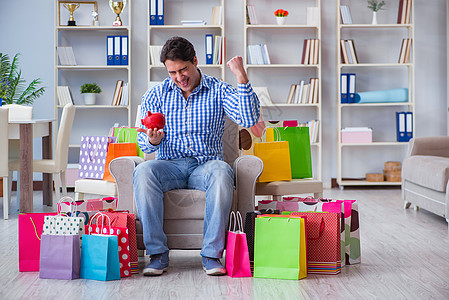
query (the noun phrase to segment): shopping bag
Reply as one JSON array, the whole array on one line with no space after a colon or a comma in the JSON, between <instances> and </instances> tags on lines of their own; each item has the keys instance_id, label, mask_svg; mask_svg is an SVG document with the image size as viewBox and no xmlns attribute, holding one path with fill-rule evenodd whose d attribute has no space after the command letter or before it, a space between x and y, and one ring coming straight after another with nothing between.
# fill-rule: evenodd
<instances>
[{"instance_id":1,"label":"shopping bag","mask_svg":"<svg viewBox=\"0 0 449 300\"><path fill-rule=\"evenodd\" d=\"M309 133L309 127L282 127L278 128L280 135L280 139L283 141L288 141L289 145L291 172L293 179L307 178L312 178L312 168L311 151Z\"/></svg>"},{"instance_id":2,"label":"shopping bag","mask_svg":"<svg viewBox=\"0 0 449 300\"><path fill-rule=\"evenodd\" d=\"M113 142L116 138L105 136L82 136L81 139L80 151L79 164L79 178L102 179L104 174L107 152L109 144Z\"/></svg>"},{"instance_id":3,"label":"shopping bag","mask_svg":"<svg viewBox=\"0 0 449 300\"><path fill-rule=\"evenodd\" d=\"M113 197L106 197L104 198L91 199L83 200L79 200L74 203L67 201L61 202L60 205L61 206L60 211L63 213L67 213L71 211L71 206L75 204L75 212L87 212L94 211L96 212L104 210L117 210L117 198Z\"/></svg>"},{"instance_id":4,"label":"shopping bag","mask_svg":"<svg viewBox=\"0 0 449 300\"><path fill-rule=\"evenodd\" d=\"M103 231L110 230L108 234L117 236L118 240L118 245L120 268L120 274L121 278L126 277L131 277L131 267L129 251L129 246L128 229L121 227L112 227L108 228L103 225ZM101 232L102 225L91 224L91 226L87 225L86 228L86 232L90 233L99 234L103 233L105 234L108 232Z\"/></svg>"},{"instance_id":5,"label":"shopping bag","mask_svg":"<svg viewBox=\"0 0 449 300\"><path fill-rule=\"evenodd\" d=\"M301 279L307 277L307 260L305 220L303 218L289 217L268 217L258 216L255 220L255 241L254 264L254 277L265 278L288 279Z\"/></svg>"},{"instance_id":6,"label":"shopping bag","mask_svg":"<svg viewBox=\"0 0 449 300\"><path fill-rule=\"evenodd\" d=\"M20 213L18 217L18 232L19 236L18 240L19 244L19 272L39 272L40 250L41 241L40 241L43 229L44 220L45 216L52 216L57 214L55 213Z\"/></svg>"},{"instance_id":7,"label":"shopping bag","mask_svg":"<svg viewBox=\"0 0 449 300\"><path fill-rule=\"evenodd\" d=\"M44 279L63 279L68 280L75 279L80 277L80 240L78 234L70 235L57 235L43 234L41 240L40 265L39 278Z\"/></svg>"},{"instance_id":8,"label":"shopping bag","mask_svg":"<svg viewBox=\"0 0 449 300\"><path fill-rule=\"evenodd\" d=\"M111 161L115 158L123 156L136 156L137 154L137 147L135 143L111 143L108 148L107 154L105 162L105 171L103 176L103 180L114 182L116 182L115 181L111 174L110 175L109 165Z\"/></svg>"},{"instance_id":9,"label":"shopping bag","mask_svg":"<svg viewBox=\"0 0 449 300\"><path fill-rule=\"evenodd\" d=\"M306 216L307 236L307 252L308 274L337 274L341 272L341 259L340 220L339 213L319 212L293 212L289 215L302 216Z\"/></svg>"},{"instance_id":10,"label":"shopping bag","mask_svg":"<svg viewBox=\"0 0 449 300\"><path fill-rule=\"evenodd\" d=\"M237 216L232 210L230 220L229 229L227 234L226 257L226 266L227 274L231 277L252 277L251 273L249 255L247 242L246 235L243 231L243 224L241 214L237 210ZM231 226L233 223L233 229L231 232Z\"/></svg>"},{"instance_id":11,"label":"shopping bag","mask_svg":"<svg viewBox=\"0 0 449 300\"><path fill-rule=\"evenodd\" d=\"M111 226L116 227L123 227L128 229L129 243L130 260L131 266L131 274L139 274L138 265L137 242L136 231L135 218L134 214L129 213L126 211L115 211L113 212L101 212L106 215L110 218L111 222ZM103 219L104 223L107 220Z\"/></svg>"},{"instance_id":12,"label":"shopping bag","mask_svg":"<svg viewBox=\"0 0 449 300\"><path fill-rule=\"evenodd\" d=\"M113 136L117 137L117 142L120 143L136 143L137 156L144 158L144 154L139 145L138 146L137 136L138 132L137 131L137 127L114 127L113 130Z\"/></svg>"},{"instance_id":13,"label":"shopping bag","mask_svg":"<svg viewBox=\"0 0 449 300\"><path fill-rule=\"evenodd\" d=\"M291 180L292 178L291 174L290 155L289 144L285 141L275 141L273 142L262 142L254 144L254 155L258 157L262 160L264 165L262 173L258 179L259 182L265 182L287 180Z\"/></svg>"},{"instance_id":14,"label":"shopping bag","mask_svg":"<svg viewBox=\"0 0 449 300\"><path fill-rule=\"evenodd\" d=\"M120 279L120 268L118 244L118 239L116 235L102 234L84 234L83 245L81 249L81 260L80 277L83 278L103 281L116 280ZM110 221L107 227L107 234L110 230Z\"/></svg>"}]
</instances>

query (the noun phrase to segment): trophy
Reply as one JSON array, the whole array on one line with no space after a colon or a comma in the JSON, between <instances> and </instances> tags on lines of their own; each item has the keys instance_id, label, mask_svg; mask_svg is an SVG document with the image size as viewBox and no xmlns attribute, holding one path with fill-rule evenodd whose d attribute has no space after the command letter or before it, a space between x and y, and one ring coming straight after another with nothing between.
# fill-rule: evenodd
<instances>
[{"instance_id":1,"label":"trophy","mask_svg":"<svg viewBox=\"0 0 449 300\"><path fill-rule=\"evenodd\" d=\"M99 15L97 11L93 11L92 10L91 15L93 19L92 22L92 26L99 26L99 24L98 15Z\"/></svg>"},{"instance_id":2,"label":"trophy","mask_svg":"<svg viewBox=\"0 0 449 300\"><path fill-rule=\"evenodd\" d=\"M122 22L120 17L120 13L122 12L126 5L126 0L120 1L115 1L109 0L109 4L114 13L118 14L115 20L112 25L115 26L122 26Z\"/></svg>"},{"instance_id":3,"label":"trophy","mask_svg":"<svg viewBox=\"0 0 449 300\"><path fill-rule=\"evenodd\" d=\"M68 21L68 26L76 26L76 22L74 19L73 15L74 11L80 7L80 4L78 3L64 3L63 5L70 13L70 17Z\"/></svg>"}]
</instances>

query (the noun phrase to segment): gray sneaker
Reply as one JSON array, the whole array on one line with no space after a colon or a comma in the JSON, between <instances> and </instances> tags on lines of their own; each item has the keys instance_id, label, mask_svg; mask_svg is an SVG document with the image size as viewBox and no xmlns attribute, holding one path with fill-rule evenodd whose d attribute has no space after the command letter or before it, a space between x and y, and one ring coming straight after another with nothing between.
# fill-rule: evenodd
<instances>
[{"instance_id":1,"label":"gray sneaker","mask_svg":"<svg viewBox=\"0 0 449 300\"><path fill-rule=\"evenodd\" d=\"M206 272L207 275L218 276L227 274L226 273L226 268L223 266L218 258L202 257L202 264L203 268Z\"/></svg>"},{"instance_id":2,"label":"gray sneaker","mask_svg":"<svg viewBox=\"0 0 449 300\"><path fill-rule=\"evenodd\" d=\"M150 262L143 270L143 275L146 276L157 276L168 270L169 260L169 253L168 251L163 253L150 256Z\"/></svg>"}]
</instances>

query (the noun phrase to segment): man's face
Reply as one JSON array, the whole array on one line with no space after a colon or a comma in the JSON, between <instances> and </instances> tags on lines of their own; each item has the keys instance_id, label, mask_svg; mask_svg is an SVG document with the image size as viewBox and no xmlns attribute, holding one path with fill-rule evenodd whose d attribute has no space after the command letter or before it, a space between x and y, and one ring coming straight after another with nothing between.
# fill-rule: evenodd
<instances>
[{"instance_id":1,"label":"man's face","mask_svg":"<svg viewBox=\"0 0 449 300\"><path fill-rule=\"evenodd\" d=\"M165 60L165 66L172 81L185 93L189 94L199 85L200 79L200 73L197 69L197 65L198 63L197 58L195 55L193 63L189 61L184 61L180 59L174 60Z\"/></svg>"}]
</instances>

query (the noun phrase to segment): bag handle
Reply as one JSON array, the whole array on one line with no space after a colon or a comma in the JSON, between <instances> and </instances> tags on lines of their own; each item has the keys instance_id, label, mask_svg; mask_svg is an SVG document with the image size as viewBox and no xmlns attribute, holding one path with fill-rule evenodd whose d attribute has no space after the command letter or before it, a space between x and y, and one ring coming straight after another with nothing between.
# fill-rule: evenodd
<instances>
[{"instance_id":1,"label":"bag handle","mask_svg":"<svg viewBox=\"0 0 449 300\"><path fill-rule=\"evenodd\" d=\"M120 135L123 129L127 129L127 134L126 134L122 143L130 143L131 137L130 128L126 126L120 126L118 130L117 136L117 140L119 140Z\"/></svg>"},{"instance_id":2,"label":"bag handle","mask_svg":"<svg viewBox=\"0 0 449 300\"><path fill-rule=\"evenodd\" d=\"M230 216L229 227L228 231L234 232L241 234L243 233L243 222L242 217L240 212L238 210L236 213L233 211L231 211ZM231 231L231 227L233 223L233 230ZM236 227L237 225L237 229L236 231Z\"/></svg>"},{"instance_id":3,"label":"bag handle","mask_svg":"<svg viewBox=\"0 0 449 300\"><path fill-rule=\"evenodd\" d=\"M39 237L37 229L33 219L32 218L31 216L30 219L30 220L34 228L36 237L41 241L41 237Z\"/></svg>"},{"instance_id":4,"label":"bag handle","mask_svg":"<svg viewBox=\"0 0 449 300\"><path fill-rule=\"evenodd\" d=\"M102 213L102 212L98 212L90 218L88 225L88 235L90 235L92 231L92 227L94 219L96 222L97 228L100 228L100 234L103 234L104 225L103 218L105 218L106 217L109 221L109 226L108 224L109 229L106 235L109 235L111 227L111 221L108 215ZM101 227L98 224L98 219L99 217L102 218Z\"/></svg>"},{"instance_id":5,"label":"bag handle","mask_svg":"<svg viewBox=\"0 0 449 300\"><path fill-rule=\"evenodd\" d=\"M320 225L320 228L318 236L319 237L311 238L308 237L308 240L317 240L321 238L324 231L325 226L324 217L322 217Z\"/></svg>"},{"instance_id":6,"label":"bag handle","mask_svg":"<svg viewBox=\"0 0 449 300\"><path fill-rule=\"evenodd\" d=\"M57 215L61 215L61 205L64 200L71 200L67 202L70 202L70 217L76 218L76 201L72 198L68 196L63 196L65 197L60 198L57 203Z\"/></svg>"},{"instance_id":7,"label":"bag handle","mask_svg":"<svg viewBox=\"0 0 449 300\"><path fill-rule=\"evenodd\" d=\"M243 222L241 214L238 210L237 212L237 217L238 229L238 233L241 233L239 234L243 233Z\"/></svg>"},{"instance_id":8,"label":"bag handle","mask_svg":"<svg viewBox=\"0 0 449 300\"><path fill-rule=\"evenodd\" d=\"M281 137L280 132L278 128L279 127L275 127L269 126L271 127L266 127L263 129L261 137L262 137L262 142L266 142L266 132L269 128L273 129L273 132L275 132L275 141L281 141Z\"/></svg>"},{"instance_id":9,"label":"bag handle","mask_svg":"<svg viewBox=\"0 0 449 300\"><path fill-rule=\"evenodd\" d=\"M235 232L236 222L236 216L234 211L231 211L230 216L229 226L228 231L231 231L231 225L233 224L234 226L232 232Z\"/></svg>"}]
</instances>

